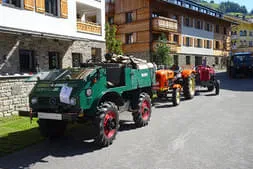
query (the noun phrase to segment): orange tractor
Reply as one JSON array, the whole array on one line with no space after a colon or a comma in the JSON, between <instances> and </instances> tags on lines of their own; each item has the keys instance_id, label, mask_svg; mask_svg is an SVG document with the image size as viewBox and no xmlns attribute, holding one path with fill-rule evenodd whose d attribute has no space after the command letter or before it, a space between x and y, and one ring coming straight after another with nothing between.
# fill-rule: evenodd
<instances>
[{"instance_id":1,"label":"orange tractor","mask_svg":"<svg viewBox=\"0 0 253 169\"><path fill-rule=\"evenodd\" d=\"M180 104L181 96L182 91L185 98L186 99L191 99L194 97L195 93L195 71L190 69L183 70L179 69L177 70L173 69L169 70L164 69L160 70L156 70L156 85L154 86L154 90L156 91L158 99L159 98L168 98L168 95L172 93L172 102L174 106L178 105Z\"/></svg>"}]
</instances>

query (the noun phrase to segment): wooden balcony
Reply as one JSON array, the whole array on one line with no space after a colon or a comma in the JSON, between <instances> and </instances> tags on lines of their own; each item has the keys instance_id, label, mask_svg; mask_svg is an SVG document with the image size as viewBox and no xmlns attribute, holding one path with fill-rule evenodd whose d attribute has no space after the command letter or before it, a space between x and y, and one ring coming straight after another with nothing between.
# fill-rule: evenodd
<instances>
[{"instance_id":1,"label":"wooden balcony","mask_svg":"<svg viewBox=\"0 0 253 169\"><path fill-rule=\"evenodd\" d=\"M101 35L101 26L95 23L89 22L85 22L77 21L77 31L82 32L94 34Z\"/></svg>"},{"instance_id":2,"label":"wooden balcony","mask_svg":"<svg viewBox=\"0 0 253 169\"><path fill-rule=\"evenodd\" d=\"M170 46L170 52L172 53L176 53L180 52L180 46L176 43L172 42L168 42L167 45L169 48ZM152 47L153 51L156 49L159 43L158 41L154 41L152 44Z\"/></svg>"},{"instance_id":3,"label":"wooden balcony","mask_svg":"<svg viewBox=\"0 0 253 169\"><path fill-rule=\"evenodd\" d=\"M161 31L167 31L174 32L178 32L178 21L174 19L162 17L156 17L158 18L153 18L152 22L152 26L154 30Z\"/></svg>"}]
</instances>

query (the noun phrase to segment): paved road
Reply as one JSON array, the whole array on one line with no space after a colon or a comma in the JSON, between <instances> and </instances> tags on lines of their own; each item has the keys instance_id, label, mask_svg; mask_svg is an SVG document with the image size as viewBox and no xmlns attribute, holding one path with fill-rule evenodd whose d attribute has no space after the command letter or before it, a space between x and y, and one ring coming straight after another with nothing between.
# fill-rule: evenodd
<instances>
[{"instance_id":1,"label":"paved road","mask_svg":"<svg viewBox=\"0 0 253 169\"><path fill-rule=\"evenodd\" d=\"M130 114L126 113L123 117L121 128L113 145L107 148L97 149L92 142L92 140L87 139L85 134L79 136L75 130L70 130L71 134L67 137L57 142L51 142L47 141L0 159L0 168L9 169L29 168L36 169L110 169L214 169L253 169L253 80L230 80L222 73L220 73L222 88L220 96L213 96L209 93L203 92L192 100L188 101L183 101L179 107L171 107L171 103L164 103L157 105L153 110L152 118L150 123L147 127L136 129L130 120ZM78 128L79 132L84 131Z\"/></svg>"}]
</instances>

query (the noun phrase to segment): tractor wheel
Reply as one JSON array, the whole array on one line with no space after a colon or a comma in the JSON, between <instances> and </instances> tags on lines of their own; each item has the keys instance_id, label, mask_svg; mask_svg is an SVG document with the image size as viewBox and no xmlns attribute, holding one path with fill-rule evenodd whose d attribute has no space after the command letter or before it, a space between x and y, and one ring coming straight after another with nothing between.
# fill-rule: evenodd
<instances>
[{"instance_id":1,"label":"tractor wheel","mask_svg":"<svg viewBox=\"0 0 253 169\"><path fill-rule=\"evenodd\" d=\"M184 84L183 88L184 96L186 99L192 99L194 97L196 89L195 88L195 80L194 75L189 76L188 78L184 79Z\"/></svg>"},{"instance_id":2,"label":"tractor wheel","mask_svg":"<svg viewBox=\"0 0 253 169\"><path fill-rule=\"evenodd\" d=\"M208 86L208 92L213 91L214 90L214 86L212 85L213 86Z\"/></svg>"},{"instance_id":3,"label":"tractor wheel","mask_svg":"<svg viewBox=\"0 0 253 169\"><path fill-rule=\"evenodd\" d=\"M112 144L112 143L116 136L119 126L119 115L117 106L114 103L110 102L105 102L100 105L100 110L99 115L96 120L96 125L98 128L98 133L95 139L95 142L100 146L104 147L109 145Z\"/></svg>"},{"instance_id":4,"label":"tractor wheel","mask_svg":"<svg viewBox=\"0 0 253 169\"><path fill-rule=\"evenodd\" d=\"M137 111L136 111L132 113L133 119L137 127L141 127L147 125L149 120L150 120L151 114L151 101L150 96L146 93L141 93L139 97L137 108Z\"/></svg>"},{"instance_id":5,"label":"tractor wheel","mask_svg":"<svg viewBox=\"0 0 253 169\"><path fill-rule=\"evenodd\" d=\"M172 97L172 101L174 106L176 106L180 104L180 89L178 88L174 88L173 90Z\"/></svg>"},{"instance_id":6,"label":"tractor wheel","mask_svg":"<svg viewBox=\"0 0 253 169\"><path fill-rule=\"evenodd\" d=\"M215 80L215 94L218 95L219 95L220 91L220 81L219 80Z\"/></svg>"},{"instance_id":7,"label":"tractor wheel","mask_svg":"<svg viewBox=\"0 0 253 169\"><path fill-rule=\"evenodd\" d=\"M38 121L39 127L40 132L42 136L50 138L55 138L63 136L65 132L67 126L67 122L66 121L52 120L43 119L39 119Z\"/></svg>"}]
</instances>

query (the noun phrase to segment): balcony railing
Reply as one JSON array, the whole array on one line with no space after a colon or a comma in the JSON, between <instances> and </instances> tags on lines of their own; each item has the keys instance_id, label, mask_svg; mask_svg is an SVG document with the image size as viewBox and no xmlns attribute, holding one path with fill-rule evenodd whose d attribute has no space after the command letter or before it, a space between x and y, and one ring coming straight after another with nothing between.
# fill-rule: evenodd
<instances>
[{"instance_id":1,"label":"balcony railing","mask_svg":"<svg viewBox=\"0 0 253 169\"><path fill-rule=\"evenodd\" d=\"M153 29L156 30L170 31L177 32L178 30L178 21L174 19L163 17L156 17L158 18L153 18L152 25L153 25Z\"/></svg>"},{"instance_id":2,"label":"balcony railing","mask_svg":"<svg viewBox=\"0 0 253 169\"><path fill-rule=\"evenodd\" d=\"M101 26L95 23L91 22L85 22L77 21L77 30L80 32L90 33L94 34L101 35Z\"/></svg>"}]
</instances>

